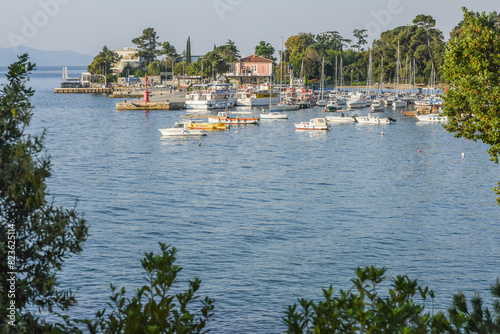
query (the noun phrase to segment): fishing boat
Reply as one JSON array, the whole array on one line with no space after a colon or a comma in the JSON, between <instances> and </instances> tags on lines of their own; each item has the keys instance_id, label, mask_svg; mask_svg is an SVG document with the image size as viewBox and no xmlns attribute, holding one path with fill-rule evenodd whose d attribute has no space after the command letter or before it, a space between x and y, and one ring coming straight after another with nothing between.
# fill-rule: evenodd
<instances>
[{"instance_id":1,"label":"fishing boat","mask_svg":"<svg viewBox=\"0 0 500 334\"><path fill-rule=\"evenodd\" d=\"M224 112L218 112L217 116L207 116L208 118L208 122L213 123L217 123L221 122L227 124L239 124L243 125L248 124L259 124L260 117L254 117L253 115L250 117L240 117L239 114L252 114L250 113L230 113L226 111L222 111Z\"/></svg>"},{"instance_id":2,"label":"fishing boat","mask_svg":"<svg viewBox=\"0 0 500 334\"><path fill-rule=\"evenodd\" d=\"M187 123L183 122L176 122L173 128L165 128L157 129L161 132L162 136L205 136L206 134L207 133L203 130L197 129L188 129L187 127Z\"/></svg>"},{"instance_id":3,"label":"fishing boat","mask_svg":"<svg viewBox=\"0 0 500 334\"><path fill-rule=\"evenodd\" d=\"M221 122L215 123L210 123L196 122L188 121L190 122L186 122L186 128L189 129L199 129L207 131L216 130L227 130L230 126L226 124Z\"/></svg>"},{"instance_id":4,"label":"fishing boat","mask_svg":"<svg viewBox=\"0 0 500 334\"><path fill-rule=\"evenodd\" d=\"M296 130L329 130L329 126L327 120L326 122L326 118L314 118L307 122L295 123L295 126Z\"/></svg>"}]
</instances>

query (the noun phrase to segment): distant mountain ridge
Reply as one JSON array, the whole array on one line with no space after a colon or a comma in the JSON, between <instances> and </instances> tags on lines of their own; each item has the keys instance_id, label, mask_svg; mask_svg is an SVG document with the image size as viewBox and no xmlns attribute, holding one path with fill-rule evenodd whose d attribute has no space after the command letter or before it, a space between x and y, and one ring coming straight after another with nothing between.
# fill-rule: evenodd
<instances>
[{"instance_id":1,"label":"distant mountain ridge","mask_svg":"<svg viewBox=\"0 0 500 334\"><path fill-rule=\"evenodd\" d=\"M24 53L28 53L30 57L30 61L35 63L39 66L84 66L88 65L92 62L93 58L92 56L82 54L72 51L50 51L35 49L23 46L20 46L16 48L0 48L0 66L7 66L16 61L17 61L17 55L20 55Z\"/></svg>"}]
</instances>

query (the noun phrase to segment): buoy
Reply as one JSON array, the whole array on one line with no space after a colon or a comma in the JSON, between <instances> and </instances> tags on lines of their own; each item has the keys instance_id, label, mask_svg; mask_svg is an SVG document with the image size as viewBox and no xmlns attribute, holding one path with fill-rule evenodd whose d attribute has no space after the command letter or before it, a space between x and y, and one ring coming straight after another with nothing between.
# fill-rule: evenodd
<instances>
[{"instance_id":1,"label":"buoy","mask_svg":"<svg viewBox=\"0 0 500 334\"><path fill-rule=\"evenodd\" d=\"M382 130L381 135L384 135L384 132Z\"/></svg>"},{"instance_id":2,"label":"buoy","mask_svg":"<svg viewBox=\"0 0 500 334\"><path fill-rule=\"evenodd\" d=\"M420 148L418 152L421 153L421 152Z\"/></svg>"},{"instance_id":3,"label":"buoy","mask_svg":"<svg viewBox=\"0 0 500 334\"><path fill-rule=\"evenodd\" d=\"M465 157L465 153L463 151L462 153L462 158L464 158Z\"/></svg>"},{"instance_id":4,"label":"buoy","mask_svg":"<svg viewBox=\"0 0 500 334\"><path fill-rule=\"evenodd\" d=\"M201 141L198 146L201 147Z\"/></svg>"},{"instance_id":5,"label":"buoy","mask_svg":"<svg viewBox=\"0 0 500 334\"><path fill-rule=\"evenodd\" d=\"M402 115L403 114L403 110L401 110Z\"/></svg>"}]
</instances>

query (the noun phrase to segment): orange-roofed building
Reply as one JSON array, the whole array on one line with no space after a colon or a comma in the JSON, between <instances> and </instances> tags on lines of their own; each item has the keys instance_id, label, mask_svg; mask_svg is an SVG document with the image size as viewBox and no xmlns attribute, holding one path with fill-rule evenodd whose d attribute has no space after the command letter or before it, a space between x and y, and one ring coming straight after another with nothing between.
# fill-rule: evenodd
<instances>
[{"instance_id":1,"label":"orange-roofed building","mask_svg":"<svg viewBox=\"0 0 500 334\"><path fill-rule=\"evenodd\" d=\"M225 73L225 76L237 89L243 85L264 84L262 83L270 82L272 74L272 68L274 61L254 54L235 61L229 73Z\"/></svg>"}]
</instances>

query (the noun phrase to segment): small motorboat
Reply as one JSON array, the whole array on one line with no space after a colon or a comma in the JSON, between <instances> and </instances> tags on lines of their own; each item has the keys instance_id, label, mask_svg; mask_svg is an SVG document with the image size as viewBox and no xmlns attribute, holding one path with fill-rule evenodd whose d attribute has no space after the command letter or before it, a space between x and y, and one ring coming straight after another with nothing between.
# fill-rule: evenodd
<instances>
[{"instance_id":1,"label":"small motorboat","mask_svg":"<svg viewBox=\"0 0 500 334\"><path fill-rule=\"evenodd\" d=\"M356 121L357 114L351 115L350 116L347 112L345 115L343 111L340 115L329 116L325 116L326 119L329 124L336 123L334 124L347 123L355 123Z\"/></svg>"},{"instance_id":2,"label":"small motorboat","mask_svg":"<svg viewBox=\"0 0 500 334\"><path fill-rule=\"evenodd\" d=\"M288 115L283 113L284 112L271 111L273 112L264 112L260 114L260 118L263 119L288 119Z\"/></svg>"},{"instance_id":3,"label":"small motorboat","mask_svg":"<svg viewBox=\"0 0 500 334\"><path fill-rule=\"evenodd\" d=\"M167 128L157 129L161 132L162 136L205 136L206 134L207 133L203 130L199 129L188 129L187 127L187 123L183 122L176 122L173 128Z\"/></svg>"},{"instance_id":4,"label":"small motorboat","mask_svg":"<svg viewBox=\"0 0 500 334\"><path fill-rule=\"evenodd\" d=\"M326 118L314 118L307 122L295 123L296 130L329 130L329 126L327 121Z\"/></svg>"},{"instance_id":5,"label":"small motorboat","mask_svg":"<svg viewBox=\"0 0 500 334\"><path fill-rule=\"evenodd\" d=\"M441 114L426 114L422 115L417 115L415 116L419 122L427 122L440 123L444 123L448 122L448 117Z\"/></svg>"},{"instance_id":6,"label":"small motorboat","mask_svg":"<svg viewBox=\"0 0 500 334\"><path fill-rule=\"evenodd\" d=\"M193 129L210 130L208 131L215 130L227 130L230 126L226 124L221 122L216 123L212 123L192 122L186 122L186 125L187 129Z\"/></svg>"},{"instance_id":7,"label":"small motorboat","mask_svg":"<svg viewBox=\"0 0 500 334\"><path fill-rule=\"evenodd\" d=\"M371 106L371 112L381 112L385 111L386 108L382 101L378 99L376 99L372 101Z\"/></svg>"},{"instance_id":8,"label":"small motorboat","mask_svg":"<svg viewBox=\"0 0 500 334\"><path fill-rule=\"evenodd\" d=\"M342 106L336 101L331 101L333 100L329 101L328 102L324 110L326 112L335 112L342 109Z\"/></svg>"},{"instance_id":9,"label":"small motorboat","mask_svg":"<svg viewBox=\"0 0 500 334\"><path fill-rule=\"evenodd\" d=\"M208 122L213 123L217 123L221 122L227 124L259 124L260 117L240 117L239 115L233 116L235 115L230 114L226 111L223 112L219 112L217 116L209 116L208 121Z\"/></svg>"},{"instance_id":10,"label":"small motorboat","mask_svg":"<svg viewBox=\"0 0 500 334\"><path fill-rule=\"evenodd\" d=\"M356 116L355 118L358 123L363 124L392 124L390 123L396 122L396 120L390 117L377 117L370 114L366 116Z\"/></svg>"}]
</instances>

